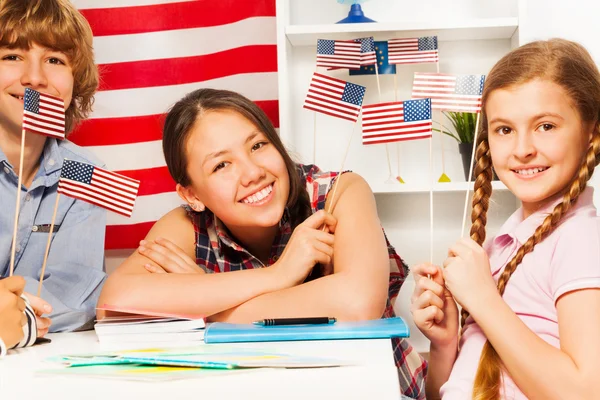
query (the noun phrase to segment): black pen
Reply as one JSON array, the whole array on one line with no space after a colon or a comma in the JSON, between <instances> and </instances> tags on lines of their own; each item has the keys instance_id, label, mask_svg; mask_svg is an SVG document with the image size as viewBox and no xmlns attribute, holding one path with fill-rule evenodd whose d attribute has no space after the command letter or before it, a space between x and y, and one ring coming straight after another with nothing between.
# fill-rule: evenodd
<instances>
[{"instance_id":1,"label":"black pen","mask_svg":"<svg viewBox=\"0 0 600 400\"><path fill-rule=\"evenodd\" d=\"M269 319L265 319L253 322L254 325L265 326L288 325L318 324L332 324L336 322L336 318L330 317L308 317L306 318L289 318Z\"/></svg>"}]
</instances>

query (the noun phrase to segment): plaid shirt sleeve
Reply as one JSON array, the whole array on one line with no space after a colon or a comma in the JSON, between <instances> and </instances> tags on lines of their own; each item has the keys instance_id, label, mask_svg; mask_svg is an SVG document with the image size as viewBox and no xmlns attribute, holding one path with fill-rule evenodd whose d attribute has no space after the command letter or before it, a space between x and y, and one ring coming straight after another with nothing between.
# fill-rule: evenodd
<instances>
[{"instance_id":1,"label":"plaid shirt sleeve","mask_svg":"<svg viewBox=\"0 0 600 400\"><path fill-rule=\"evenodd\" d=\"M414 399L425 399L425 378L427 371L427 362L412 346L407 339L392 339L392 346L396 365L398 369L400 388L402 394ZM326 199L340 173L336 172L324 172L314 165L299 165L300 171L303 175L310 200L313 213L325 208ZM385 236L388 251L390 268L387 305L382 318L396 317L393 305L404 282L409 272L409 268Z\"/></svg>"}]
</instances>

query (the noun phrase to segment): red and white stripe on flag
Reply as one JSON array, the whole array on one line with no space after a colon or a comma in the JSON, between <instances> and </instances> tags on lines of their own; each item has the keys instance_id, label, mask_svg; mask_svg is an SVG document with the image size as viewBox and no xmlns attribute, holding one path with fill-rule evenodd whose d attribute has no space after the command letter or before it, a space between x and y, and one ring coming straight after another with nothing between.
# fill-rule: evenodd
<instances>
[{"instance_id":1,"label":"red and white stripe on flag","mask_svg":"<svg viewBox=\"0 0 600 400\"><path fill-rule=\"evenodd\" d=\"M275 0L240 1L235 3L220 1L194 1L144 0L142 5L140 0L123 0L104 3L93 0L75 0L74 3L88 20L94 33L94 51L101 73L101 87L95 98L93 115L68 137L77 144L87 147L106 163L107 169L141 181L136 206L130 219L110 213L107 220L106 249L136 248L157 219L182 203L175 191L175 184L168 172L162 151L162 126L164 115L175 102L191 91L201 88L227 89L239 92L255 102L270 118L275 127L279 128L275 4Z\"/></svg>"},{"instance_id":2,"label":"red and white stripe on flag","mask_svg":"<svg viewBox=\"0 0 600 400\"><path fill-rule=\"evenodd\" d=\"M139 188L140 182L135 180L90 164L71 160L64 160L59 181L57 192L72 197L91 203L127 217L131 217Z\"/></svg>"},{"instance_id":3,"label":"red and white stripe on flag","mask_svg":"<svg viewBox=\"0 0 600 400\"><path fill-rule=\"evenodd\" d=\"M332 116L356 122L360 113L365 91L365 87L317 73L313 73L309 88L304 104L304 108Z\"/></svg>"},{"instance_id":4,"label":"red and white stripe on flag","mask_svg":"<svg viewBox=\"0 0 600 400\"><path fill-rule=\"evenodd\" d=\"M65 138L65 111L64 102L61 98L49 95L26 87L24 95L24 107L22 128L26 131L51 137L56 138L61 140Z\"/></svg>"},{"instance_id":5,"label":"red and white stripe on flag","mask_svg":"<svg viewBox=\"0 0 600 400\"><path fill-rule=\"evenodd\" d=\"M427 100L420 104L414 104L420 100L414 101L409 101L403 102L390 102L367 105L363 106L362 115L363 145L367 145L428 138L432 136L431 104ZM407 112L411 114L410 118L404 118ZM405 103L409 103L408 112L405 108Z\"/></svg>"},{"instance_id":6,"label":"red and white stripe on flag","mask_svg":"<svg viewBox=\"0 0 600 400\"><path fill-rule=\"evenodd\" d=\"M469 112L476 113L481 111L481 104L483 88L483 84L485 79L485 75L456 75L432 73L415 73L413 82L412 99L418 99L431 98L433 109L461 112Z\"/></svg>"}]
</instances>

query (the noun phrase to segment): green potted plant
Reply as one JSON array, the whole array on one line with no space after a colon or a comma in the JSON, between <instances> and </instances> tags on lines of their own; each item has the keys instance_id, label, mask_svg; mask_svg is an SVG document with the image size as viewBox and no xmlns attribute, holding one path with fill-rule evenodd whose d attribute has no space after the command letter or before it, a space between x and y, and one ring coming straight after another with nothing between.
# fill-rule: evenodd
<instances>
[{"instance_id":1,"label":"green potted plant","mask_svg":"<svg viewBox=\"0 0 600 400\"><path fill-rule=\"evenodd\" d=\"M476 125L477 113L457 112L448 112L444 111L443 113L451 122L454 132L454 133L444 130L443 133L453 138L457 141L462 160L465 179L467 181L469 173L469 168L472 167L471 159L473 147L473 142ZM434 130L439 132L438 128Z\"/></svg>"}]
</instances>

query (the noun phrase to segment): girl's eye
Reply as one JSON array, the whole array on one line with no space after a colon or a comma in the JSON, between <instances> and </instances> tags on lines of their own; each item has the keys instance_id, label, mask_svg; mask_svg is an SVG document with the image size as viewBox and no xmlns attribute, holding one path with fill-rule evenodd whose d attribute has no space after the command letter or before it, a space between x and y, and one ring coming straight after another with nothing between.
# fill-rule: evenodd
<instances>
[{"instance_id":1,"label":"girl's eye","mask_svg":"<svg viewBox=\"0 0 600 400\"><path fill-rule=\"evenodd\" d=\"M253 151L255 151L268 144L268 142L257 142L257 143L253 145L252 150Z\"/></svg>"},{"instance_id":2,"label":"girl's eye","mask_svg":"<svg viewBox=\"0 0 600 400\"><path fill-rule=\"evenodd\" d=\"M501 135L506 135L511 133L511 128L504 126L496 129L496 132Z\"/></svg>"},{"instance_id":3,"label":"girl's eye","mask_svg":"<svg viewBox=\"0 0 600 400\"><path fill-rule=\"evenodd\" d=\"M3 59L1 60L14 61L18 60L18 56L16 55L7 55L1 58Z\"/></svg>"},{"instance_id":4,"label":"girl's eye","mask_svg":"<svg viewBox=\"0 0 600 400\"><path fill-rule=\"evenodd\" d=\"M226 162L222 162L218 164L217 164L213 170L213 172L216 172L220 170L225 167L228 163Z\"/></svg>"},{"instance_id":5,"label":"girl's eye","mask_svg":"<svg viewBox=\"0 0 600 400\"><path fill-rule=\"evenodd\" d=\"M545 132L549 131L555 128L554 125L547 123L543 124L538 127L538 130Z\"/></svg>"}]
</instances>

